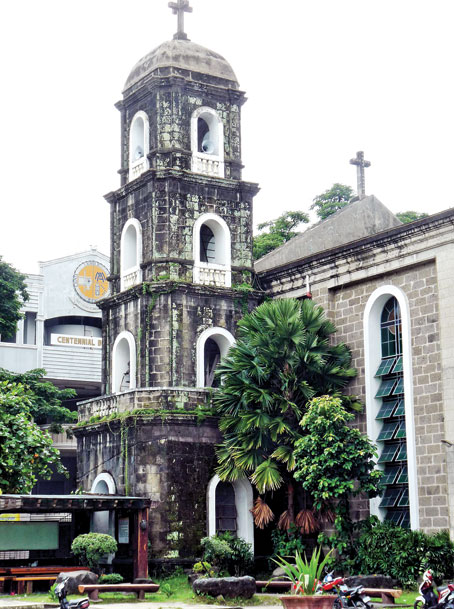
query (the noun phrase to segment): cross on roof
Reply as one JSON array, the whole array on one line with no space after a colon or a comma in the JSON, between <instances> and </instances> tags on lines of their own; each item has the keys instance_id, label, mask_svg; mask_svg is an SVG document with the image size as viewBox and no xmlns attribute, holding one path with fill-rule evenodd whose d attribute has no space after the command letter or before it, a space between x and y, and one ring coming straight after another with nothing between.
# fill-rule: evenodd
<instances>
[{"instance_id":1,"label":"cross on roof","mask_svg":"<svg viewBox=\"0 0 454 609\"><path fill-rule=\"evenodd\" d=\"M358 197L360 200L365 197L365 174L364 169L371 166L371 162L364 160L364 151L358 151L355 158L350 160L350 164L357 166L357 189Z\"/></svg>"},{"instance_id":2,"label":"cross on roof","mask_svg":"<svg viewBox=\"0 0 454 609\"><path fill-rule=\"evenodd\" d=\"M184 30L184 12L192 13L193 9L189 5L189 0L177 0L177 2L169 2L168 5L172 9L173 13L178 15L178 28L177 32L174 36L173 39L187 40L187 36Z\"/></svg>"}]
</instances>

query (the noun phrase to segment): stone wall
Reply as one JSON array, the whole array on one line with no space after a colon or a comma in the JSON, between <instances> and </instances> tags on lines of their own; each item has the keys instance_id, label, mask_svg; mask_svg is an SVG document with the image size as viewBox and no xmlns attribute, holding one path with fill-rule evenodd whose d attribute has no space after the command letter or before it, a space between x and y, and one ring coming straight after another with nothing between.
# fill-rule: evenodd
<instances>
[{"instance_id":1,"label":"stone wall","mask_svg":"<svg viewBox=\"0 0 454 609\"><path fill-rule=\"evenodd\" d=\"M405 226L364 241L318 255L287 268L260 275L262 287L281 297L300 297L306 293L305 278L309 274L313 300L324 307L329 317L337 327L336 341L344 341L352 348L353 364L358 369L358 377L349 385L348 392L359 396L364 403L366 395L365 377L364 313L368 299L375 289L387 285L396 286L403 291L409 303L411 326L411 350L413 374L413 398L419 514L419 527L427 532L454 527L448 513L452 511L454 475L451 471L448 486L448 467L454 467L454 459L442 440L448 437L445 420L454 420L454 411L452 371L454 367L452 329L452 314L446 314L451 304L453 281L451 268L454 257L451 241L452 229L451 218L446 211L443 217L426 221L423 230ZM366 432L366 415L358 417L359 428ZM364 502L359 507L362 516L368 502ZM445 341L446 349L441 342L441 336Z\"/></svg>"},{"instance_id":2,"label":"stone wall","mask_svg":"<svg viewBox=\"0 0 454 609\"><path fill-rule=\"evenodd\" d=\"M153 558L168 558L197 556L200 539L206 535L206 492L209 481L214 474L214 445L220 441L217 420L209 417L199 423L194 416L167 413L161 417L139 416L93 425L75 431L78 438L78 471L83 473L79 481L83 488L90 489L97 474L108 472L115 479L117 494L133 496L148 496L154 505L150 511L150 530L151 554Z\"/></svg>"}]
</instances>

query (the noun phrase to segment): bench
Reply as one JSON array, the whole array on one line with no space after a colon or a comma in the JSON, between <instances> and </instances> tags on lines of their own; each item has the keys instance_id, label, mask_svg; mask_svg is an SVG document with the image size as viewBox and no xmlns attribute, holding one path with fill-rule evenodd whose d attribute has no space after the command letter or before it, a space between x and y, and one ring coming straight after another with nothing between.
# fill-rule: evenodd
<instances>
[{"instance_id":1,"label":"bench","mask_svg":"<svg viewBox=\"0 0 454 609\"><path fill-rule=\"evenodd\" d=\"M402 589L391 589L369 588L364 588L363 591L364 593L372 598L376 598L381 597L383 604L394 604L395 599L400 597L402 594Z\"/></svg>"},{"instance_id":2,"label":"bench","mask_svg":"<svg viewBox=\"0 0 454 609\"><path fill-rule=\"evenodd\" d=\"M284 580L280 581L266 581L256 580L256 588L258 592L263 589L267 590L290 590L292 583L289 581Z\"/></svg>"},{"instance_id":3,"label":"bench","mask_svg":"<svg viewBox=\"0 0 454 609\"><path fill-rule=\"evenodd\" d=\"M157 592L160 586L157 584L138 584L123 583L121 584L101 584L79 585L78 589L81 594L87 592L90 600L95 601L99 600L98 593L101 592L135 592L139 600L144 600L146 592L150 593Z\"/></svg>"},{"instance_id":4,"label":"bench","mask_svg":"<svg viewBox=\"0 0 454 609\"><path fill-rule=\"evenodd\" d=\"M17 583L17 594L21 595L25 593L30 595L33 591L33 582L38 581L46 581L53 582L57 579L58 575L54 575L46 576L38 575L40 576L22 577L15 577L14 579Z\"/></svg>"}]
</instances>

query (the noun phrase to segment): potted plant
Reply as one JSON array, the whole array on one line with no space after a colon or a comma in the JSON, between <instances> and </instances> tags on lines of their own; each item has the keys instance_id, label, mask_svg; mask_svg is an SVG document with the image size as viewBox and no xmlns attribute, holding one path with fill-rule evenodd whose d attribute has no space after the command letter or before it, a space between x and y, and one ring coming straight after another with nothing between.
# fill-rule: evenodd
<instances>
[{"instance_id":1,"label":"potted plant","mask_svg":"<svg viewBox=\"0 0 454 609\"><path fill-rule=\"evenodd\" d=\"M297 551L294 556L294 562L289 562L282 557L278 557L273 561L285 571L285 576L291 583L291 594L279 597L286 609L331 609L333 605L336 595L316 594L317 590L317 586L321 578L323 570L330 557L332 550L321 561L321 547L315 548L309 561Z\"/></svg>"}]
</instances>

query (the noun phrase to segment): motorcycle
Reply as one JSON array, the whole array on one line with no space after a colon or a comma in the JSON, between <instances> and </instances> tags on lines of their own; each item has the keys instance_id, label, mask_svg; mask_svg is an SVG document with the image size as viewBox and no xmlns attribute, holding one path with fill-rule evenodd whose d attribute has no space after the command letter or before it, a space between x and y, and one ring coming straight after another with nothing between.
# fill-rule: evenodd
<instances>
[{"instance_id":1,"label":"motorcycle","mask_svg":"<svg viewBox=\"0 0 454 609\"><path fill-rule=\"evenodd\" d=\"M90 606L89 599L85 598L80 600L67 601L67 595L66 584L69 578L65 578L55 587L54 591L60 604L60 609L86 609Z\"/></svg>"},{"instance_id":2,"label":"motorcycle","mask_svg":"<svg viewBox=\"0 0 454 609\"><path fill-rule=\"evenodd\" d=\"M434 580L432 571L429 569L424 572L422 582L419 587L420 596L417 597L414 604L414 609L454 609L454 584L450 584L447 586L434 590Z\"/></svg>"},{"instance_id":3,"label":"motorcycle","mask_svg":"<svg viewBox=\"0 0 454 609\"><path fill-rule=\"evenodd\" d=\"M371 609L374 607L370 602L370 597L363 593L364 586L358 586L350 588L344 584L344 579L341 577L333 578L333 572L331 572L326 575L321 583L319 583L320 591L328 592L333 590L337 593L337 597L334 601L333 605L333 609L345 609L349 608L366 609Z\"/></svg>"}]
</instances>

